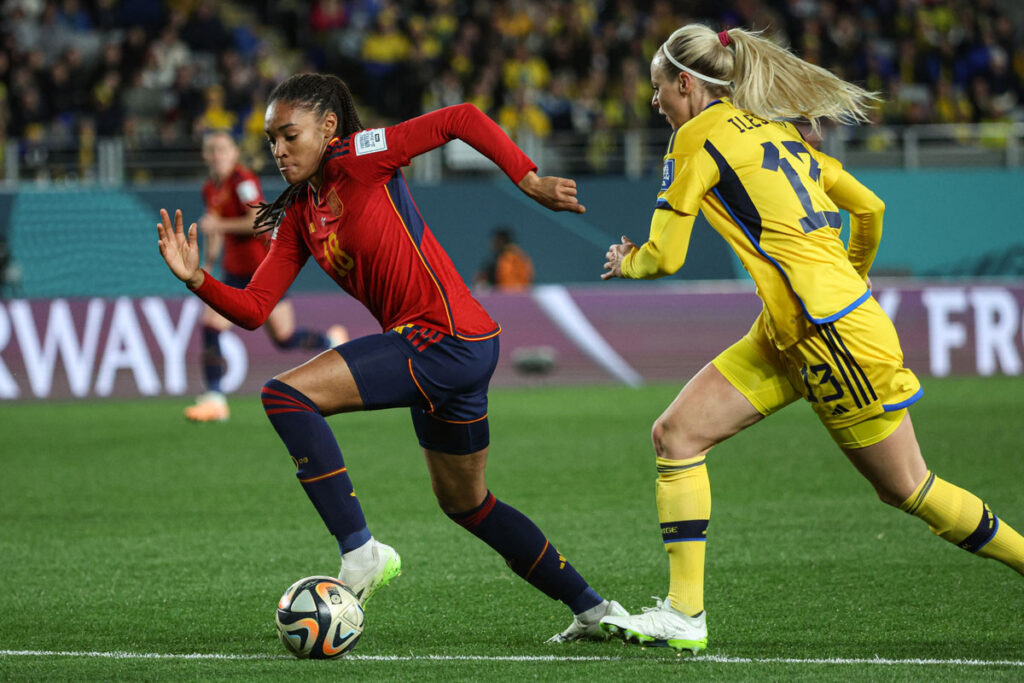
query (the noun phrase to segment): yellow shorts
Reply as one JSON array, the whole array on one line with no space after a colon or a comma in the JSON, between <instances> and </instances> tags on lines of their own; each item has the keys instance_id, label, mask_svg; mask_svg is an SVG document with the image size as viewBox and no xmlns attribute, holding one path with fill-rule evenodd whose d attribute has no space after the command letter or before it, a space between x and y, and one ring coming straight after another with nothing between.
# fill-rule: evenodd
<instances>
[{"instance_id":1,"label":"yellow shorts","mask_svg":"<svg viewBox=\"0 0 1024 683\"><path fill-rule=\"evenodd\" d=\"M808 401L837 444L844 448L864 447L883 440L898 427L909 405L921 397L922 389L914 373L903 367L903 357L895 329L874 298L869 298L862 305L832 323L810 326L810 334L782 351L773 344L769 317L764 310L745 336L714 359L714 366L763 414L768 416L802 396Z\"/></svg>"}]
</instances>

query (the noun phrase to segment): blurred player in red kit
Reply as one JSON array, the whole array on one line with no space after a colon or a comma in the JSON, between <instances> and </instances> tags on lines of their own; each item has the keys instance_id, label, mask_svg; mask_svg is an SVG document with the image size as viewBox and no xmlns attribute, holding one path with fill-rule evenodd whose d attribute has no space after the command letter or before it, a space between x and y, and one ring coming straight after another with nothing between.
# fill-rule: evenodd
<instances>
[{"instance_id":1,"label":"blurred player in red kit","mask_svg":"<svg viewBox=\"0 0 1024 683\"><path fill-rule=\"evenodd\" d=\"M201 191L207 212L199 219L199 226L206 239L205 268L210 271L220 257L224 282L241 289L246 285L267 254L270 242L268 235L254 235L253 226L257 213L255 206L264 199L259 177L239 162L239 149L228 131L211 131L204 136L202 154L210 173ZM220 347L220 333L232 327L232 323L208 306L202 316L202 365L205 391L193 405L185 408L185 416L192 421L226 421L230 415L227 401L221 385L226 363ZM265 328L272 342L280 349L310 349L323 350L348 341L347 329L340 325L332 326L326 334L296 327L293 307L286 298L278 303L267 317Z\"/></svg>"}]
</instances>

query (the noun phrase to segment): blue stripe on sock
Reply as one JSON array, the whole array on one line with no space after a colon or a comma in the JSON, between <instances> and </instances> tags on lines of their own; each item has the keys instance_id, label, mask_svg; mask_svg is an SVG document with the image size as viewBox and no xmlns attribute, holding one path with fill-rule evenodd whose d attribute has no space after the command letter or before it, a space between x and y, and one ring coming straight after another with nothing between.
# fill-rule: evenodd
<instances>
[{"instance_id":1,"label":"blue stripe on sock","mask_svg":"<svg viewBox=\"0 0 1024 683\"><path fill-rule=\"evenodd\" d=\"M709 520L687 520L661 524L661 531L664 543L680 542L685 541L706 541L706 531L708 526Z\"/></svg>"},{"instance_id":2,"label":"blue stripe on sock","mask_svg":"<svg viewBox=\"0 0 1024 683\"><path fill-rule=\"evenodd\" d=\"M998 529L998 519L991 511L988 506L983 504L983 510L981 520L975 530L965 539L958 544L959 547L973 553L975 553L987 544L995 535Z\"/></svg>"}]
</instances>

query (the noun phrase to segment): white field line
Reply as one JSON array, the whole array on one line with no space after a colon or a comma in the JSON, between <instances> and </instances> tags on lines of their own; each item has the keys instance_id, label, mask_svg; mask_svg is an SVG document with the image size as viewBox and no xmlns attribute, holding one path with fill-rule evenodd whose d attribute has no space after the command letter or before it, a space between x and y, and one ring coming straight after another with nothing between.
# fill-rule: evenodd
<instances>
[{"instance_id":1,"label":"white field line","mask_svg":"<svg viewBox=\"0 0 1024 683\"><path fill-rule=\"evenodd\" d=\"M1024 667L1024 660L931 659L913 658L903 659L877 658L753 658L718 655L702 655L692 658L681 658L694 664L705 662L725 664L784 664L807 665L881 665L1007 667ZM99 658L123 660L289 660L293 657L281 655L195 653L187 654L126 652L122 651L58 651L36 650L0 650L0 657L29 657L34 656ZM599 656L561 656L555 655L527 656L445 655L362 655L354 654L343 658L347 660L368 661L485 661L508 662L596 662L638 660L634 658Z\"/></svg>"}]
</instances>

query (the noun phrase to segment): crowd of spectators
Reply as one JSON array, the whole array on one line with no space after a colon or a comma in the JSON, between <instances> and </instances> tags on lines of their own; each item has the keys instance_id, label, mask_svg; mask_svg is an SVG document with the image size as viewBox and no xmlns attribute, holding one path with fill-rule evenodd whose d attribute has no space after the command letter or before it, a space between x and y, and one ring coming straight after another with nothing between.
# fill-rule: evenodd
<instances>
[{"instance_id":1,"label":"crowd of spectators","mask_svg":"<svg viewBox=\"0 0 1024 683\"><path fill-rule=\"evenodd\" d=\"M89 167L96 148L89 143L100 138L122 138L128 148L143 146L173 148L194 147L197 137L207 129L228 129L240 134L250 129L262 134L262 100L271 86L289 74L287 65L260 34L263 30L244 22L225 22L224 4L208 0L165 1L143 0L10 0L4 3L0 37L0 154L6 149L6 141L18 140L22 156L31 157L35 150L75 149L82 155L82 167ZM250 147L261 142L249 133Z\"/></svg>"},{"instance_id":2,"label":"crowd of spectators","mask_svg":"<svg viewBox=\"0 0 1024 683\"><path fill-rule=\"evenodd\" d=\"M677 26L699 20L716 27L756 27L807 59L884 95L878 122L900 124L998 121L1021 117L1024 94L1024 46L1010 0L497 0L327 0L231 3L196 0L8 0L3 3L0 41L0 138L55 143L119 136L129 145L179 145L214 127L234 130L254 163L261 159L263 102L271 86L297 68L333 71L347 80L364 106L366 123L386 123L457 102L470 101L495 118L514 136L527 132L539 138L562 134L598 140L610 131L663 126L650 105L649 56Z\"/></svg>"}]
</instances>

